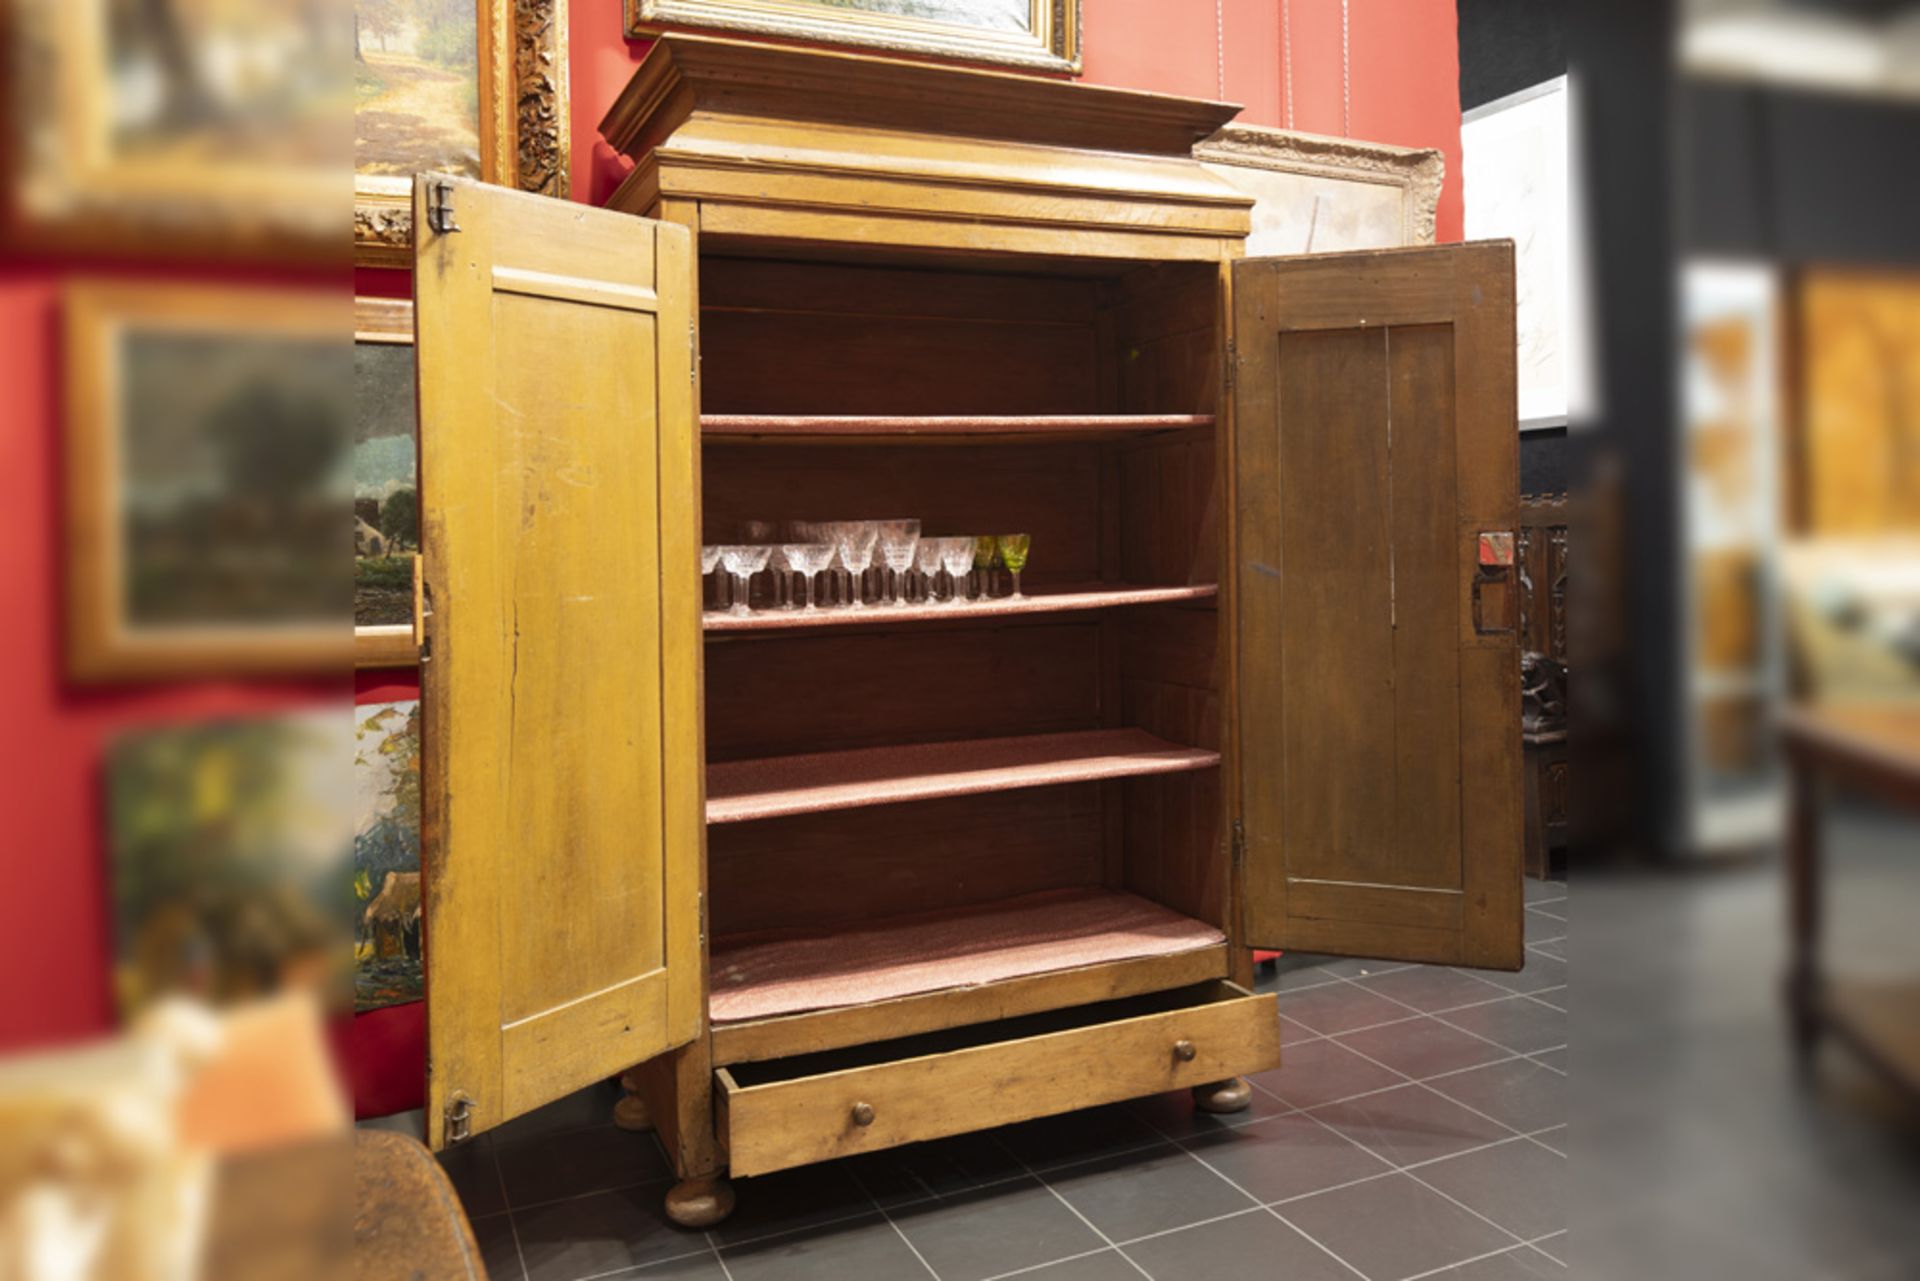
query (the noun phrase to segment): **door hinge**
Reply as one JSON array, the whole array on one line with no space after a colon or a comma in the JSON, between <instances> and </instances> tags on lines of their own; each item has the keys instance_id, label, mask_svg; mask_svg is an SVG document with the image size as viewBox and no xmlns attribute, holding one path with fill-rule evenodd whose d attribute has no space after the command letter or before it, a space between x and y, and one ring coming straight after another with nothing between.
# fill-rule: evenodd
<instances>
[{"instance_id":1,"label":"door hinge","mask_svg":"<svg viewBox=\"0 0 1920 1281\"><path fill-rule=\"evenodd\" d=\"M1232 822L1231 851L1231 864L1236 871L1244 867L1245 855L1245 834L1243 820L1236 817Z\"/></svg>"},{"instance_id":2,"label":"door hinge","mask_svg":"<svg viewBox=\"0 0 1920 1281\"><path fill-rule=\"evenodd\" d=\"M700 359L696 321L689 320L690 381L697 384L698 380Z\"/></svg>"},{"instance_id":3,"label":"door hinge","mask_svg":"<svg viewBox=\"0 0 1920 1281\"><path fill-rule=\"evenodd\" d=\"M704 949L707 942L707 903L704 891L698 894L698 933L700 947Z\"/></svg>"},{"instance_id":4,"label":"door hinge","mask_svg":"<svg viewBox=\"0 0 1920 1281\"><path fill-rule=\"evenodd\" d=\"M430 183L427 210L427 218L430 229L437 234L443 235L457 232L461 230L454 217L453 200L453 185L451 181L437 178Z\"/></svg>"},{"instance_id":5,"label":"door hinge","mask_svg":"<svg viewBox=\"0 0 1920 1281\"><path fill-rule=\"evenodd\" d=\"M473 1108L472 1100L462 1092L455 1092L446 1106L444 1116L444 1142L448 1145L464 1142L472 1136L471 1123Z\"/></svg>"},{"instance_id":6,"label":"door hinge","mask_svg":"<svg viewBox=\"0 0 1920 1281\"><path fill-rule=\"evenodd\" d=\"M1226 358L1224 376L1224 385L1226 392L1229 396L1234 392L1237 381L1237 345L1236 340L1229 338L1226 345Z\"/></svg>"}]
</instances>

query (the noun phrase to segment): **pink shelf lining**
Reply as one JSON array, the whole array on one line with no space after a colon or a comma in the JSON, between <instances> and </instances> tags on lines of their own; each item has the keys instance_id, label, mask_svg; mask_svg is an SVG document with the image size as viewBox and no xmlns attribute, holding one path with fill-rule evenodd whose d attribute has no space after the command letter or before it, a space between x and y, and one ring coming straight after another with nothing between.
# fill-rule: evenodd
<instances>
[{"instance_id":1,"label":"pink shelf lining","mask_svg":"<svg viewBox=\"0 0 1920 1281\"><path fill-rule=\"evenodd\" d=\"M944 416L757 415L708 414L701 417L701 433L708 436L972 436L1027 435L1067 436L1162 431L1213 426L1214 415L1062 415Z\"/></svg>"},{"instance_id":2,"label":"pink shelf lining","mask_svg":"<svg viewBox=\"0 0 1920 1281\"><path fill-rule=\"evenodd\" d=\"M894 746L709 764L707 771L707 823L718 824L1006 790L1204 769L1219 764L1219 752L1177 745L1138 729L1106 729L1038 735Z\"/></svg>"},{"instance_id":3,"label":"pink shelf lining","mask_svg":"<svg viewBox=\"0 0 1920 1281\"><path fill-rule=\"evenodd\" d=\"M704 626L707 633L770 631L841 626L883 626L895 623L954 620L1096 610L1207 599L1217 596L1217 584L1203 585L1061 591L1015 598L1005 597L958 603L910 604L899 607L878 605L856 610L840 608L762 610L741 617L717 611L704 614Z\"/></svg>"},{"instance_id":4,"label":"pink shelf lining","mask_svg":"<svg viewBox=\"0 0 1920 1281\"><path fill-rule=\"evenodd\" d=\"M1041 892L973 907L895 917L837 931L788 931L714 938L711 949L710 1017L716 1024L762 1019L981 985L1108 962L1172 955L1219 945L1226 940L1220 930L1129 893L1097 888L1079 888Z\"/></svg>"}]
</instances>

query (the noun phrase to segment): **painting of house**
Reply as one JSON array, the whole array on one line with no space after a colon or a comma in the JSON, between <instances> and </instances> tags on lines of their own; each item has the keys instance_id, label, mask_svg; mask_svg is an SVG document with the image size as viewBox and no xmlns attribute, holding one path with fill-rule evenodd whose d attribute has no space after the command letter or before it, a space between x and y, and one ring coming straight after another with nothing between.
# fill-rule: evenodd
<instances>
[{"instance_id":1,"label":"painting of house","mask_svg":"<svg viewBox=\"0 0 1920 1281\"><path fill-rule=\"evenodd\" d=\"M420 810L420 706L418 700L365 704L356 708L354 766L356 798L353 886L356 903L354 948L355 1008L366 1010L420 999L423 985L421 959Z\"/></svg>"}]
</instances>

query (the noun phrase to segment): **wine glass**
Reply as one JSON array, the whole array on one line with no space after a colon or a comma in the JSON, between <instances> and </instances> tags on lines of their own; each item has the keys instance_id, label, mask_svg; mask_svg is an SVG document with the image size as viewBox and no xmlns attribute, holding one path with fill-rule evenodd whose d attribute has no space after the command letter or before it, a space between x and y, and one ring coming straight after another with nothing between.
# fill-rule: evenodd
<instances>
[{"instance_id":1,"label":"wine glass","mask_svg":"<svg viewBox=\"0 0 1920 1281\"><path fill-rule=\"evenodd\" d=\"M717 545L703 545L701 549L701 569L703 584L703 599L706 594L706 580L720 564L722 548ZM703 606L706 608L717 609L718 591L713 592L716 604Z\"/></svg>"},{"instance_id":2,"label":"wine glass","mask_svg":"<svg viewBox=\"0 0 1920 1281\"><path fill-rule=\"evenodd\" d=\"M999 535L994 538L1002 560L1012 574L1012 598L1021 598L1020 576L1028 561L1030 549L1030 534L1021 533Z\"/></svg>"},{"instance_id":3,"label":"wine glass","mask_svg":"<svg viewBox=\"0 0 1920 1281\"><path fill-rule=\"evenodd\" d=\"M895 519L876 522L880 552L886 566L888 577L888 602L897 608L906 604L901 592L902 585L901 576L913 566L921 534L921 522L915 519Z\"/></svg>"},{"instance_id":4,"label":"wine glass","mask_svg":"<svg viewBox=\"0 0 1920 1281\"><path fill-rule=\"evenodd\" d=\"M975 536L972 566L979 579L979 596L984 599L993 596L992 568L996 564L998 553L995 538L991 535Z\"/></svg>"},{"instance_id":5,"label":"wine glass","mask_svg":"<svg viewBox=\"0 0 1920 1281\"><path fill-rule=\"evenodd\" d=\"M934 577L941 571L944 539L922 537L916 550L915 568L920 579L923 603L931 603L934 599Z\"/></svg>"},{"instance_id":6,"label":"wine glass","mask_svg":"<svg viewBox=\"0 0 1920 1281\"><path fill-rule=\"evenodd\" d=\"M726 571L737 584L737 590L728 613L738 616L749 614L748 591L750 578L767 567L773 548L767 545L728 545L721 548L722 560Z\"/></svg>"},{"instance_id":7,"label":"wine glass","mask_svg":"<svg viewBox=\"0 0 1920 1281\"><path fill-rule=\"evenodd\" d=\"M966 577L974 563L976 543L972 536L940 538L942 564L948 575L950 584L949 604L959 604L967 598Z\"/></svg>"},{"instance_id":8,"label":"wine glass","mask_svg":"<svg viewBox=\"0 0 1920 1281\"><path fill-rule=\"evenodd\" d=\"M861 577L871 567L879 535L878 523L869 521L837 522L837 549L843 564L850 576L848 606L854 608L864 607Z\"/></svg>"},{"instance_id":9,"label":"wine glass","mask_svg":"<svg viewBox=\"0 0 1920 1281\"><path fill-rule=\"evenodd\" d=\"M804 542L784 545L781 549L788 565L802 577L806 591L805 609L816 609L815 590L814 585L818 575L832 562L836 551L835 544L828 542Z\"/></svg>"}]
</instances>

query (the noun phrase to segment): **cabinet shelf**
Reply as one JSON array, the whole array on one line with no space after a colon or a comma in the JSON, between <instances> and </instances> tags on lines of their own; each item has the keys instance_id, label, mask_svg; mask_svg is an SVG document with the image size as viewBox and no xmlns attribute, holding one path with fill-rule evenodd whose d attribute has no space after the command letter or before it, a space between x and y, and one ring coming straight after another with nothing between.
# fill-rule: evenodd
<instances>
[{"instance_id":1,"label":"cabinet shelf","mask_svg":"<svg viewBox=\"0 0 1920 1281\"><path fill-rule=\"evenodd\" d=\"M707 772L707 823L713 825L1034 787L1199 770L1219 764L1218 752L1176 745L1139 729L1124 728L883 747L709 764Z\"/></svg>"},{"instance_id":2,"label":"cabinet shelf","mask_svg":"<svg viewBox=\"0 0 1920 1281\"><path fill-rule=\"evenodd\" d=\"M900 623L949 622L1101 610L1213 599L1219 592L1216 584L1157 587L1104 587L1008 597L951 605L945 603L874 606L865 609L763 610L744 616L711 611L703 617L706 633L771 632L839 627L882 627Z\"/></svg>"},{"instance_id":3,"label":"cabinet shelf","mask_svg":"<svg viewBox=\"0 0 1920 1281\"><path fill-rule=\"evenodd\" d=\"M889 443L989 443L997 441L1104 441L1148 434L1212 427L1214 415L1196 414L1125 415L962 415L900 416L706 414L701 417L702 438L709 443L858 443L883 440Z\"/></svg>"},{"instance_id":4,"label":"cabinet shelf","mask_svg":"<svg viewBox=\"0 0 1920 1281\"><path fill-rule=\"evenodd\" d=\"M1014 982L1042 974L1213 949L1226 941L1219 929L1129 893L1087 886L1040 892L961 908L888 917L845 928L715 937L711 950L710 1016L716 1024L757 1020L900 999L944 990Z\"/></svg>"}]
</instances>

